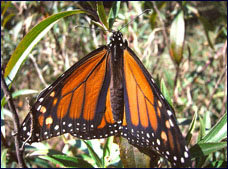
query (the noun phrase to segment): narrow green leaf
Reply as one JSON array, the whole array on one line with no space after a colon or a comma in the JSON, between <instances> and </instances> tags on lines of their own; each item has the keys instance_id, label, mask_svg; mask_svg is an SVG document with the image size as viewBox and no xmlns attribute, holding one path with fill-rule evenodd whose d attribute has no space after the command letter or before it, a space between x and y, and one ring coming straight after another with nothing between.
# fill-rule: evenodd
<instances>
[{"instance_id":1,"label":"narrow green leaf","mask_svg":"<svg viewBox=\"0 0 228 169\"><path fill-rule=\"evenodd\" d=\"M227 161L223 160L216 160L212 162L211 165L213 168L227 168Z\"/></svg>"},{"instance_id":2,"label":"narrow green leaf","mask_svg":"<svg viewBox=\"0 0 228 169\"><path fill-rule=\"evenodd\" d=\"M105 26L98 22L92 20L91 22L99 27L104 31L102 32L106 32L107 28L106 30Z\"/></svg>"},{"instance_id":3,"label":"narrow green leaf","mask_svg":"<svg viewBox=\"0 0 228 169\"><path fill-rule=\"evenodd\" d=\"M90 141L84 141L83 139L83 141L86 145L91 156L95 162L96 164L99 168L103 168L102 162L98 155L96 153L93 149L93 148Z\"/></svg>"},{"instance_id":4,"label":"narrow green leaf","mask_svg":"<svg viewBox=\"0 0 228 169\"><path fill-rule=\"evenodd\" d=\"M210 111L207 110L204 115L203 118L203 120L205 124L205 130L207 133L207 130L211 128L211 124L210 113L211 115ZM223 93L224 93L224 92L223 91Z\"/></svg>"},{"instance_id":5,"label":"narrow green leaf","mask_svg":"<svg viewBox=\"0 0 228 169\"><path fill-rule=\"evenodd\" d=\"M205 124L202 118L199 116L200 128L199 136L198 137L198 141L202 139L205 135L206 134L205 129Z\"/></svg>"},{"instance_id":6,"label":"narrow green leaf","mask_svg":"<svg viewBox=\"0 0 228 169\"><path fill-rule=\"evenodd\" d=\"M209 45L214 51L214 48L213 43L212 43L209 35L209 31L212 30L213 30L213 25L209 23L209 22L205 17L201 16L199 16L199 19L203 25L204 29L207 39Z\"/></svg>"},{"instance_id":7,"label":"narrow green leaf","mask_svg":"<svg viewBox=\"0 0 228 169\"><path fill-rule=\"evenodd\" d=\"M15 92L12 94L12 98L15 98L22 95L26 95L38 93L38 91L29 89L21 89L23 90L19 90ZM5 97L6 96L4 96L1 101L1 108L7 103Z\"/></svg>"},{"instance_id":8,"label":"narrow green leaf","mask_svg":"<svg viewBox=\"0 0 228 169\"><path fill-rule=\"evenodd\" d=\"M1 17L4 17L5 13L10 5L11 5L11 1L3 2L5 1L1 2L1 8L3 4L4 6L4 7L1 14Z\"/></svg>"},{"instance_id":9,"label":"narrow green leaf","mask_svg":"<svg viewBox=\"0 0 228 169\"><path fill-rule=\"evenodd\" d=\"M152 31L156 26L156 23L158 19L157 18L157 13L154 9L153 12L150 16L150 22ZM168 2L166 1L155 1L157 7L160 12L164 7L165 7ZM149 7L153 9L153 6L151 6Z\"/></svg>"},{"instance_id":10,"label":"narrow green leaf","mask_svg":"<svg viewBox=\"0 0 228 169\"><path fill-rule=\"evenodd\" d=\"M32 165L36 166L40 168L53 168L53 165L50 165L52 164L46 161L48 160L44 159L43 159L39 157L35 157L37 158L33 158L32 163ZM32 166L27 166L30 168L32 168Z\"/></svg>"},{"instance_id":11,"label":"narrow green leaf","mask_svg":"<svg viewBox=\"0 0 228 169\"><path fill-rule=\"evenodd\" d=\"M72 167L87 168L93 168L93 166L87 162L82 159L74 157L71 157L66 155L54 154L56 155L47 156L43 156L40 158L48 160L55 164L56 165L60 165L60 167L67 167L74 168Z\"/></svg>"},{"instance_id":12,"label":"narrow green leaf","mask_svg":"<svg viewBox=\"0 0 228 169\"><path fill-rule=\"evenodd\" d=\"M212 128L210 130L202 139L199 143L217 142L218 142L227 137L227 113L225 113L222 118L218 121L216 125Z\"/></svg>"},{"instance_id":13,"label":"narrow green leaf","mask_svg":"<svg viewBox=\"0 0 228 169\"><path fill-rule=\"evenodd\" d=\"M17 73L21 66L25 61L28 55L33 48L44 36L52 27L52 26L62 18L68 16L75 14L84 13L85 13L85 11L79 10L76 10L72 11L67 11L63 12L53 15L42 21L34 27L33 27L31 31L25 35L25 36L21 41L13 53L6 67L4 77L6 78L6 82L8 86L14 79Z\"/></svg>"},{"instance_id":14,"label":"narrow green leaf","mask_svg":"<svg viewBox=\"0 0 228 169\"><path fill-rule=\"evenodd\" d=\"M109 23L109 29L112 29L112 27L118 14L120 7L120 5L121 1L114 1L111 9L109 13L108 19Z\"/></svg>"},{"instance_id":15,"label":"narrow green leaf","mask_svg":"<svg viewBox=\"0 0 228 169\"><path fill-rule=\"evenodd\" d=\"M170 30L170 45L169 50L171 57L175 64L179 65L182 59L183 53L184 42L185 28L184 16L183 11L180 11L178 15L176 17L172 23Z\"/></svg>"},{"instance_id":16,"label":"narrow green leaf","mask_svg":"<svg viewBox=\"0 0 228 169\"><path fill-rule=\"evenodd\" d=\"M6 157L8 149L7 148L3 148L5 149L2 149L1 154L1 168L6 168Z\"/></svg>"},{"instance_id":17,"label":"narrow green leaf","mask_svg":"<svg viewBox=\"0 0 228 169\"><path fill-rule=\"evenodd\" d=\"M190 151L192 158L197 158L205 156L217 151L223 148L227 147L227 142L221 142L219 143L201 143L197 144L192 147L191 147Z\"/></svg>"},{"instance_id":18,"label":"narrow green leaf","mask_svg":"<svg viewBox=\"0 0 228 169\"><path fill-rule=\"evenodd\" d=\"M102 23L103 23L107 30L109 30L108 23L107 22L107 18L103 4L103 2L102 1L98 1L97 4L97 9L99 17Z\"/></svg>"},{"instance_id":19,"label":"narrow green leaf","mask_svg":"<svg viewBox=\"0 0 228 169\"><path fill-rule=\"evenodd\" d=\"M194 112L195 112L191 123L189 129L188 134L187 132L186 140L187 144L189 144L191 140L193 134L196 126L196 122L198 115L198 111L197 106L194 105L193 108Z\"/></svg>"},{"instance_id":20,"label":"narrow green leaf","mask_svg":"<svg viewBox=\"0 0 228 169\"><path fill-rule=\"evenodd\" d=\"M19 97L17 96L28 95L38 93L38 91L37 90L27 89L21 89L23 90L19 90L13 93L12 96L14 98Z\"/></svg>"},{"instance_id":21,"label":"narrow green leaf","mask_svg":"<svg viewBox=\"0 0 228 169\"><path fill-rule=\"evenodd\" d=\"M4 28L6 24L12 17L16 15L15 13L12 13L8 15L3 19L2 27Z\"/></svg>"},{"instance_id":22,"label":"narrow green leaf","mask_svg":"<svg viewBox=\"0 0 228 169\"><path fill-rule=\"evenodd\" d=\"M93 10L96 10L97 6L96 8L96 1L86 1L90 6Z\"/></svg>"},{"instance_id":23,"label":"narrow green leaf","mask_svg":"<svg viewBox=\"0 0 228 169\"><path fill-rule=\"evenodd\" d=\"M166 87L164 80L162 78L161 83L161 91L166 99L169 103L171 105L173 105L171 99L170 95Z\"/></svg>"},{"instance_id":24,"label":"narrow green leaf","mask_svg":"<svg viewBox=\"0 0 228 169\"><path fill-rule=\"evenodd\" d=\"M103 166L106 167L108 165L106 161L105 160L107 156L110 156L111 146L113 142L114 137L112 136L110 137L108 137L104 146L103 153L103 159L102 163L103 161Z\"/></svg>"}]
</instances>

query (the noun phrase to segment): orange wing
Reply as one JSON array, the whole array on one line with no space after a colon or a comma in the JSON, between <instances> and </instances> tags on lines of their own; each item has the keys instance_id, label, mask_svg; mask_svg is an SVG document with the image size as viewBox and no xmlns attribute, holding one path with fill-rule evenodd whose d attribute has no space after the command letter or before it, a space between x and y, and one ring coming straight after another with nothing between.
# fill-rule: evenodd
<instances>
[{"instance_id":1,"label":"orange wing","mask_svg":"<svg viewBox=\"0 0 228 169\"><path fill-rule=\"evenodd\" d=\"M74 65L68 70L51 85L41 93L31 110L33 120L31 120L31 116L29 114L22 124L20 131L20 137L24 142L30 135L30 130L33 136L29 139L29 143L43 140L66 133L70 133L74 136L85 139L99 138L107 137L115 133L117 127L111 113L109 88L110 78L109 64L110 56L105 46L104 46L89 54L80 61ZM31 130L31 123L33 127Z\"/></svg>"},{"instance_id":2,"label":"orange wing","mask_svg":"<svg viewBox=\"0 0 228 169\"><path fill-rule=\"evenodd\" d=\"M174 165L180 166L184 163L190 163L189 155L188 150L186 146L185 141L177 125L175 118L174 111L165 99L148 72L141 62L130 48L127 48L124 52L124 73L125 81L124 94L125 108L126 124L123 130L122 135L128 139L130 143L136 146L144 148L149 146L150 148L166 158Z\"/></svg>"}]
</instances>

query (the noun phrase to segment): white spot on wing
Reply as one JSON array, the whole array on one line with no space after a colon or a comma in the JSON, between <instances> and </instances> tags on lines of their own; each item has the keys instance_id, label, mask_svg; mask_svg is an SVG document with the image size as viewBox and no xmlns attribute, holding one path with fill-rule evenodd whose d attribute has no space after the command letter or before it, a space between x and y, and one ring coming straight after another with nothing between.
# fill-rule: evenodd
<instances>
[{"instance_id":1,"label":"white spot on wing","mask_svg":"<svg viewBox=\"0 0 228 169\"><path fill-rule=\"evenodd\" d=\"M56 130L60 129L59 128L59 125L57 125L53 128Z\"/></svg>"},{"instance_id":2,"label":"white spot on wing","mask_svg":"<svg viewBox=\"0 0 228 169\"><path fill-rule=\"evenodd\" d=\"M38 112L41 108L41 105L39 105L37 109Z\"/></svg>"},{"instance_id":3,"label":"white spot on wing","mask_svg":"<svg viewBox=\"0 0 228 169\"><path fill-rule=\"evenodd\" d=\"M150 138L150 134L148 133L145 135L149 138Z\"/></svg>"},{"instance_id":4,"label":"white spot on wing","mask_svg":"<svg viewBox=\"0 0 228 169\"><path fill-rule=\"evenodd\" d=\"M40 97L39 102L41 102L45 99L43 98L41 98Z\"/></svg>"},{"instance_id":5,"label":"white spot on wing","mask_svg":"<svg viewBox=\"0 0 228 169\"><path fill-rule=\"evenodd\" d=\"M185 162L183 157L181 157L181 163L184 163Z\"/></svg>"},{"instance_id":6,"label":"white spot on wing","mask_svg":"<svg viewBox=\"0 0 228 169\"><path fill-rule=\"evenodd\" d=\"M186 147L185 145L185 150L188 151L187 145Z\"/></svg>"},{"instance_id":7,"label":"white spot on wing","mask_svg":"<svg viewBox=\"0 0 228 169\"><path fill-rule=\"evenodd\" d=\"M153 83L155 83L152 77L151 79Z\"/></svg>"},{"instance_id":8,"label":"white spot on wing","mask_svg":"<svg viewBox=\"0 0 228 169\"><path fill-rule=\"evenodd\" d=\"M163 100L164 98L162 94L161 93L160 95Z\"/></svg>"},{"instance_id":9,"label":"white spot on wing","mask_svg":"<svg viewBox=\"0 0 228 169\"><path fill-rule=\"evenodd\" d=\"M169 119L169 124L170 122L171 127L174 127L174 125L171 119Z\"/></svg>"},{"instance_id":10,"label":"white spot on wing","mask_svg":"<svg viewBox=\"0 0 228 169\"><path fill-rule=\"evenodd\" d=\"M189 156L187 152L185 150L184 154L185 158L188 158Z\"/></svg>"},{"instance_id":11,"label":"white spot on wing","mask_svg":"<svg viewBox=\"0 0 228 169\"><path fill-rule=\"evenodd\" d=\"M167 110L168 115L171 116L172 114L173 113L169 110Z\"/></svg>"}]
</instances>

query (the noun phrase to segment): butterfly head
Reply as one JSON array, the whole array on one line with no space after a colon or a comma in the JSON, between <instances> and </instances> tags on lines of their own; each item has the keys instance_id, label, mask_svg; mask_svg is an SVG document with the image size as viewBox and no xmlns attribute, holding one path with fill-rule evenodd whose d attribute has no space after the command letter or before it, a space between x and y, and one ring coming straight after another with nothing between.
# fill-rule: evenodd
<instances>
[{"instance_id":1,"label":"butterfly head","mask_svg":"<svg viewBox=\"0 0 228 169\"><path fill-rule=\"evenodd\" d=\"M124 49L128 46L127 41L126 39L124 42L123 38L123 34L119 31L114 31L113 33L112 31L112 36L110 38L110 44L109 42L108 47L109 49L114 48L119 48Z\"/></svg>"}]
</instances>

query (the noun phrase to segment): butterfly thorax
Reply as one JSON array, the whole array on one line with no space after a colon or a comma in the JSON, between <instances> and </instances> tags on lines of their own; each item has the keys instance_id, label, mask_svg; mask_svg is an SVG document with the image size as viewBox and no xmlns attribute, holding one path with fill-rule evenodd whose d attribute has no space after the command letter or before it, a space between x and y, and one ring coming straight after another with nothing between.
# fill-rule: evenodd
<instances>
[{"instance_id":1,"label":"butterfly thorax","mask_svg":"<svg viewBox=\"0 0 228 169\"><path fill-rule=\"evenodd\" d=\"M127 46L127 41L124 42L122 37L123 35L118 30L117 32L113 32L113 34L110 39L111 41L108 45L111 57L110 64L111 68L111 72L110 91L110 97L111 107L113 114L114 120L117 121L122 121L123 117L124 105L124 92L123 83L124 79L123 74L124 76L123 67L123 56L124 50Z\"/></svg>"}]
</instances>

